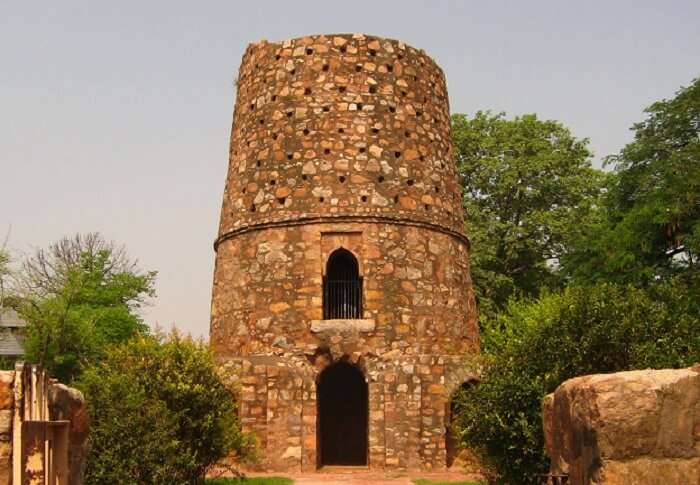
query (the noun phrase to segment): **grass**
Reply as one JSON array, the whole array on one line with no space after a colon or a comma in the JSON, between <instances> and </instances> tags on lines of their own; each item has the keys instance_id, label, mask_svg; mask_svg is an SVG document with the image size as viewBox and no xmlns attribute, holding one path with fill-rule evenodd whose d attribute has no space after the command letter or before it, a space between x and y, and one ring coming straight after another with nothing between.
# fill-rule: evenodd
<instances>
[{"instance_id":1,"label":"grass","mask_svg":"<svg viewBox=\"0 0 700 485\"><path fill-rule=\"evenodd\" d=\"M241 479L235 478L215 478L206 480L206 485L292 485L293 481L291 479L284 477L252 477L250 478L245 478Z\"/></svg>"},{"instance_id":2,"label":"grass","mask_svg":"<svg viewBox=\"0 0 700 485\"><path fill-rule=\"evenodd\" d=\"M416 479L412 481L416 485L483 485L483 483L481 482L466 481L452 482L436 481L424 479Z\"/></svg>"}]
</instances>

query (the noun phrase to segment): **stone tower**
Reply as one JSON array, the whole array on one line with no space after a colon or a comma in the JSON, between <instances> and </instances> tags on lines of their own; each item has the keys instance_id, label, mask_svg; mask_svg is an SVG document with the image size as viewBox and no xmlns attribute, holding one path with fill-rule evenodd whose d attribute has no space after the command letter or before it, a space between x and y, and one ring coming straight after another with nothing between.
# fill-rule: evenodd
<instances>
[{"instance_id":1,"label":"stone tower","mask_svg":"<svg viewBox=\"0 0 700 485\"><path fill-rule=\"evenodd\" d=\"M330 465L359 465L373 468L444 469L450 445L446 432L451 392L474 377L464 359L479 350L479 339L469 265L469 242L463 231L464 218L450 135L450 120L445 80L442 71L428 55L399 41L360 35L312 35L279 43L252 43L244 54L239 74L230 147L230 160L217 241L210 342L218 357L237 374L241 384L240 416L243 428L256 433L265 469L278 471L311 470Z\"/></svg>"}]
</instances>

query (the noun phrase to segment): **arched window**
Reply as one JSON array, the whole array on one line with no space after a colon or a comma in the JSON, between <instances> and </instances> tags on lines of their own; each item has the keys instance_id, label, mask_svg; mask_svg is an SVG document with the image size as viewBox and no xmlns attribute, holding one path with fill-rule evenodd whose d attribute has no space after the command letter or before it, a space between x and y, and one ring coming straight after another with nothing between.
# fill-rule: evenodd
<instances>
[{"instance_id":1,"label":"arched window","mask_svg":"<svg viewBox=\"0 0 700 485\"><path fill-rule=\"evenodd\" d=\"M324 290L324 319L357 319L362 318L362 279L359 274L359 268L358 261L350 251L340 248L333 252L328 259L325 276L323 280Z\"/></svg>"}]
</instances>

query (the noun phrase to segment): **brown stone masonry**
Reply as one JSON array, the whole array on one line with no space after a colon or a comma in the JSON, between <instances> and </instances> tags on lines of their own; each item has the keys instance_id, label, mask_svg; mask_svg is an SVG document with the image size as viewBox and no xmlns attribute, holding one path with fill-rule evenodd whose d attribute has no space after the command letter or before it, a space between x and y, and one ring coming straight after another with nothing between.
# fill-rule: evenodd
<instances>
[{"instance_id":1,"label":"brown stone masonry","mask_svg":"<svg viewBox=\"0 0 700 485\"><path fill-rule=\"evenodd\" d=\"M361 35L312 36L278 43L250 44L241 63L231 140L229 168L217 241L211 324L211 346L225 364L234 368L242 385L241 419L245 429L255 431L262 449L263 467L272 470L312 470L324 465L361 465L373 468L426 469L445 467L445 416L450 393L475 375L464 362L468 355L478 352L479 342L460 192L450 138L449 110L444 75L431 58L402 42Z\"/></svg>"}]
</instances>

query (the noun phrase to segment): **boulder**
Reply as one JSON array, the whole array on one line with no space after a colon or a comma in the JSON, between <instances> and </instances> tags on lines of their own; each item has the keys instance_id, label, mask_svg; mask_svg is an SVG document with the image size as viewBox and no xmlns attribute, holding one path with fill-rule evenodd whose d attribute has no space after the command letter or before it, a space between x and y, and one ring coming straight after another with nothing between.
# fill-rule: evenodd
<instances>
[{"instance_id":1,"label":"boulder","mask_svg":"<svg viewBox=\"0 0 700 485\"><path fill-rule=\"evenodd\" d=\"M700 484L700 366L684 369L646 370L584 376L565 381L551 394L545 397L543 404L543 423L546 450L551 460L550 473L564 473L569 475L569 484L599 484L632 485L684 483Z\"/></svg>"}]
</instances>

